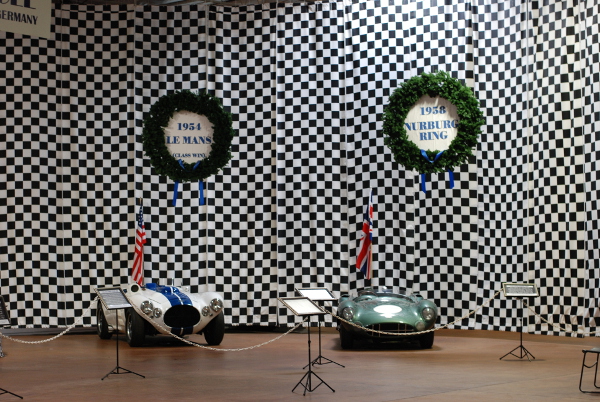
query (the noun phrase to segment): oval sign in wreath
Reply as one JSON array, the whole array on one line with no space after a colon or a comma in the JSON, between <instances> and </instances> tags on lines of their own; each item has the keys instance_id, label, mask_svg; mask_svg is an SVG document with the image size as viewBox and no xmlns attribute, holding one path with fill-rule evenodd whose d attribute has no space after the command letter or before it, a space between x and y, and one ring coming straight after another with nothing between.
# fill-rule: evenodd
<instances>
[{"instance_id":1,"label":"oval sign in wreath","mask_svg":"<svg viewBox=\"0 0 600 402\"><path fill-rule=\"evenodd\" d=\"M162 96L150 109L149 116L145 119L142 136L145 153L158 174L165 176L176 182L202 181L208 177L215 174L228 163L232 156L230 151L232 139L235 135L232 125L232 115L223 109L219 99L206 92L196 93L186 90Z\"/></svg>"},{"instance_id":2,"label":"oval sign in wreath","mask_svg":"<svg viewBox=\"0 0 600 402\"><path fill-rule=\"evenodd\" d=\"M478 136L485 121L477 100L473 95L471 90L445 72L440 71L436 73L423 73L406 81L392 93L383 114L383 131L385 143L391 150L396 161L407 169L415 170L422 174L449 171L465 162L472 153L472 148L477 145Z\"/></svg>"}]
</instances>

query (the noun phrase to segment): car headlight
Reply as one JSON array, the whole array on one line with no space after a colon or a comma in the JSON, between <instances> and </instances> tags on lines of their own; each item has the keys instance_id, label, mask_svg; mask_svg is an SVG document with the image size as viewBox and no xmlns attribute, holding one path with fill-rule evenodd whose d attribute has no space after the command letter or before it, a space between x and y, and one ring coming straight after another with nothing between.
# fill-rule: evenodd
<instances>
[{"instance_id":1,"label":"car headlight","mask_svg":"<svg viewBox=\"0 0 600 402\"><path fill-rule=\"evenodd\" d=\"M347 307L342 310L342 316L344 319L349 321L353 319L354 315L354 311L351 307Z\"/></svg>"},{"instance_id":2,"label":"car headlight","mask_svg":"<svg viewBox=\"0 0 600 402\"><path fill-rule=\"evenodd\" d=\"M435 310L433 308L427 307L422 310L422 316L424 320L429 321L434 320L436 316Z\"/></svg>"},{"instance_id":3,"label":"car headlight","mask_svg":"<svg viewBox=\"0 0 600 402\"><path fill-rule=\"evenodd\" d=\"M203 316L207 316L211 315L211 311L209 307L208 306L204 306L202 309L202 314Z\"/></svg>"},{"instance_id":4,"label":"car headlight","mask_svg":"<svg viewBox=\"0 0 600 402\"><path fill-rule=\"evenodd\" d=\"M160 318L162 315L162 310L159 308L154 308L153 312L154 318Z\"/></svg>"},{"instance_id":5,"label":"car headlight","mask_svg":"<svg viewBox=\"0 0 600 402\"><path fill-rule=\"evenodd\" d=\"M216 312L219 312L223 307L223 303L220 299L214 298L216 299L211 300L210 305L211 309Z\"/></svg>"},{"instance_id":6,"label":"car headlight","mask_svg":"<svg viewBox=\"0 0 600 402\"><path fill-rule=\"evenodd\" d=\"M141 311L147 315L151 315L153 311L153 304L149 301L145 301L141 303L140 307Z\"/></svg>"},{"instance_id":7,"label":"car headlight","mask_svg":"<svg viewBox=\"0 0 600 402\"><path fill-rule=\"evenodd\" d=\"M424 330L425 329L425 325L423 321L418 321L415 327L418 332L420 332Z\"/></svg>"}]
</instances>

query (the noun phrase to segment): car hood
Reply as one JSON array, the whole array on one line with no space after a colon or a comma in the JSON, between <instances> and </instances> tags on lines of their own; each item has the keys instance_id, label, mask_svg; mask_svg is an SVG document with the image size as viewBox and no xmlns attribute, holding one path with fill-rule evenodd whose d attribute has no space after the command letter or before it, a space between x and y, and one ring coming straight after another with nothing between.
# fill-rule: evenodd
<instances>
[{"instance_id":1,"label":"car hood","mask_svg":"<svg viewBox=\"0 0 600 402\"><path fill-rule=\"evenodd\" d=\"M375 313L382 316L388 316L392 317L397 316L403 316L415 309L415 303L401 300L388 299L380 300L368 300L355 303L361 313Z\"/></svg>"},{"instance_id":2,"label":"car hood","mask_svg":"<svg viewBox=\"0 0 600 402\"><path fill-rule=\"evenodd\" d=\"M409 300L393 298L379 298L370 300L355 301L351 304L355 311L353 321L359 322L364 326L386 323L400 323L409 325L414 327L421 319L421 310L429 305L429 303L420 302L416 303Z\"/></svg>"}]
</instances>

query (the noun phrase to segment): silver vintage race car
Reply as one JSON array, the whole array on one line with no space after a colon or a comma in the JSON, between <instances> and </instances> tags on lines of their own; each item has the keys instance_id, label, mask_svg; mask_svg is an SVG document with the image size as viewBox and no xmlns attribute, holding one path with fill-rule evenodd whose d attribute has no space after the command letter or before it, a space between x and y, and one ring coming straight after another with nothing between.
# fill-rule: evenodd
<instances>
[{"instance_id":1,"label":"silver vintage race car","mask_svg":"<svg viewBox=\"0 0 600 402\"><path fill-rule=\"evenodd\" d=\"M223 298L216 292L196 293L185 293L179 287L169 286L162 286L152 283L141 286L134 283L121 287L126 298L132 306L123 310L115 309L108 310L101 301L98 301L97 312L97 333L101 339L110 339L117 328L125 333L126 339L129 345L134 347L143 345L146 335L173 334L182 337L186 335L203 333L208 345L219 345L224 337L225 328L223 310Z\"/></svg>"}]
</instances>

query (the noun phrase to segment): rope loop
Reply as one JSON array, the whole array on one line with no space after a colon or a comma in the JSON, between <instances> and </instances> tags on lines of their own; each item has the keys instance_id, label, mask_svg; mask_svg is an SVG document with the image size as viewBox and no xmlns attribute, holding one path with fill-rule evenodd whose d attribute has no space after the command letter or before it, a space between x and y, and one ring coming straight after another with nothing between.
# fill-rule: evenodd
<instances>
[{"instance_id":1,"label":"rope loop","mask_svg":"<svg viewBox=\"0 0 600 402\"><path fill-rule=\"evenodd\" d=\"M308 317L296 325L286 332L270 340L256 345L240 348L219 348L202 345L171 333L169 329L161 325L151 321L137 306L132 305L133 309L142 317L154 326L159 328L173 337L183 342L196 347L213 351L228 352L245 351L261 347L276 341L296 330L308 320ZM8 340L24 344L40 344L56 340L70 331L81 322L81 321L90 311L92 307L98 300L98 295L80 317L76 319L74 323L68 326L61 332L53 337L38 341L27 341L15 338L4 334L0 331L0 337ZM490 298L475 309L455 320L438 327L423 331L406 333L402 333L403 336L413 336L435 331L446 328L474 314L482 308L487 305L500 294L502 290L499 290ZM556 324L551 323L540 315L525 301L524 302L527 308L537 317L542 321L555 328L568 334L575 334L583 336L587 336L600 334L600 330L593 332L588 332L570 331ZM346 320L331 312L325 310L326 313L330 315L335 319L365 331L385 335L397 336L400 334L370 329L356 324Z\"/></svg>"},{"instance_id":2,"label":"rope loop","mask_svg":"<svg viewBox=\"0 0 600 402\"><path fill-rule=\"evenodd\" d=\"M524 303L529 310L537 317L542 321L543 321L554 328L556 328L560 331L564 332L567 334L575 334L585 336L595 335L600 334L600 331L590 332L569 331L565 328L564 328L557 324L554 324L550 322L544 318L534 310L530 307L526 300L523 300Z\"/></svg>"},{"instance_id":3,"label":"rope loop","mask_svg":"<svg viewBox=\"0 0 600 402\"><path fill-rule=\"evenodd\" d=\"M18 343L27 344L40 344L48 342L55 340L64 335L71 330L80 323L84 316L88 314L94 304L99 298L98 295L91 303L90 305L78 319L76 319L74 323L69 326L63 331L55 336L44 340L38 341L26 341L15 338L5 335L0 331L0 338L2 338L13 341Z\"/></svg>"},{"instance_id":4,"label":"rope loop","mask_svg":"<svg viewBox=\"0 0 600 402\"><path fill-rule=\"evenodd\" d=\"M501 290L496 292L493 296L481 305L474 310L463 316L451 322L438 327L435 327L428 330L415 332L405 333L400 334L404 336L410 336L419 335L443 329L460 321L472 315L478 311L483 307L488 304L500 294ZM397 336L399 335L399 333L395 333L387 332L371 329L355 324L344 319L332 313L326 312L333 317L343 322L360 329L369 332L386 335Z\"/></svg>"}]
</instances>

